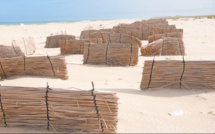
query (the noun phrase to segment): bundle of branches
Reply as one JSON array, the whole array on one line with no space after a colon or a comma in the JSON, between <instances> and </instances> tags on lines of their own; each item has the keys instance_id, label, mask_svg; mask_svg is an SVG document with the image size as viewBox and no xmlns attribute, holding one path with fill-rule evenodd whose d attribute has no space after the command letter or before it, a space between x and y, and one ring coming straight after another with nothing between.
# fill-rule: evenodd
<instances>
[{"instance_id":1,"label":"bundle of branches","mask_svg":"<svg viewBox=\"0 0 215 134\"><path fill-rule=\"evenodd\" d=\"M101 38L103 43L135 43L139 45L140 48L142 44L141 42L138 38L124 34L111 33L107 33L101 32L103 33L94 32L96 33L91 33L89 34L89 38L92 39Z\"/></svg>"},{"instance_id":2,"label":"bundle of branches","mask_svg":"<svg viewBox=\"0 0 215 134\"><path fill-rule=\"evenodd\" d=\"M91 38L89 37L91 33L100 33L104 32L111 33L115 33L113 29L101 29L99 30L85 30L81 32L80 39L87 39Z\"/></svg>"},{"instance_id":3,"label":"bundle of branches","mask_svg":"<svg viewBox=\"0 0 215 134\"><path fill-rule=\"evenodd\" d=\"M178 38L182 39L183 37L183 33L179 32L170 32L172 33L159 34L155 34L148 37L148 42L151 43L162 38L167 37Z\"/></svg>"},{"instance_id":4,"label":"bundle of branches","mask_svg":"<svg viewBox=\"0 0 215 134\"><path fill-rule=\"evenodd\" d=\"M51 57L42 56L38 57L24 57L12 58L8 58L0 59L0 67L1 65L0 71L0 75L2 79L7 78L11 76L20 75L31 75L42 76L51 77L60 78L65 80L68 79L67 74L67 69L64 57L55 56Z\"/></svg>"},{"instance_id":5,"label":"bundle of branches","mask_svg":"<svg viewBox=\"0 0 215 134\"><path fill-rule=\"evenodd\" d=\"M79 40L65 40L61 41L60 45L61 51L61 55L74 54L84 54L84 44L94 43L98 43L100 44L102 43L102 39L100 38L96 38L98 39L85 39L81 40L83 39Z\"/></svg>"},{"instance_id":6,"label":"bundle of branches","mask_svg":"<svg viewBox=\"0 0 215 134\"><path fill-rule=\"evenodd\" d=\"M157 56L174 55L185 55L184 48L184 44L182 40L183 39L177 38L165 37L163 38L148 44L146 47L142 47L141 50L142 57L143 56Z\"/></svg>"},{"instance_id":7,"label":"bundle of branches","mask_svg":"<svg viewBox=\"0 0 215 134\"><path fill-rule=\"evenodd\" d=\"M215 67L215 61L185 61L174 60L168 61L170 60L157 61L153 60L155 61L145 61L143 73L142 78L141 86L140 86L142 90L150 88L163 88L180 89L178 88L187 89L215 89L215 71L214 73Z\"/></svg>"},{"instance_id":8,"label":"bundle of branches","mask_svg":"<svg viewBox=\"0 0 215 134\"><path fill-rule=\"evenodd\" d=\"M84 51L84 64L105 64L115 66L132 66L137 65L138 59L138 53L139 47L136 43L132 44L124 43L114 43L100 44L96 44L90 43L92 44L85 44Z\"/></svg>"},{"instance_id":9,"label":"bundle of branches","mask_svg":"<svg viewBox=\"0 0 215 134\"><path fill-rule=\"evenodd\" d=\"M12 47L14 46L8 46L0 45L0 58L4 58L17 57L24 56L25 54L21 51L20 47L16 46Z\"/></svg>"},{"instance_id":10,"label":"bundle of branches","mask_svg":"<svg viewBox=\"0 0 215 134\"><path fill-rule=\"evenodd\" d=\"M35 40L31 37L27 38L25 38L18 40L14 40L12 43L13 48L14 46L15 51L19 51L19 47L25 55L30 55L34 54L35 50L36 52L36 47L34 41ZM18 50L15 49L17 48Z\"/></svg>"},{"instance_id":11,"label":"bundle of branches","mask_svg":"<svg viewBox=\"0 0 215 134\"><path fill-rule=\"evenodd\" d=\"M118 99L115 93L110 93L91 91L79 90L72 88L70 90L50 88L22 87L6 87L2 86L4 87L0 87L0 101L1 105L0 116L0 126L15 127L37 129L43 130L47 129L52 132L83 133L116 133L117 127L118 117Z\"/></svg>"},{"instance_id":12,"label":"bundle of branches","mask_svg":"<svg viewBox=\"0 0 215 134\"><path fill-rule=\"evenodd\" d=\"M45 48L56 48L60 47L60 41L63 40L76 40L76 37L72 35L57 35L53 36L48 36L46 40L46 43Z\"/></svg>"}]
</instances>

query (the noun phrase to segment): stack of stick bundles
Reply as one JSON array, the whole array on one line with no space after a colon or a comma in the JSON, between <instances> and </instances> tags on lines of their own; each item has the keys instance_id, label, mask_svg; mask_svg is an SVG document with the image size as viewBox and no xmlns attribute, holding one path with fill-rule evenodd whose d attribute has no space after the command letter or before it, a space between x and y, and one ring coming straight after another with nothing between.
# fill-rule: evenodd
<instances>
[{"instance_id":1,"label":"stack of stick bundles","mask_svg":"<svg viewBox=\"0 0 215 134\"><path fill-rule=\"evenodd\" d=\"M183 33L179 32L173 32L171 33L159 34L155 34L148 37L148 42L151 43L154 41L161 39L165 37L170 37L183 39Z\"/></svg>"},{"instance_id":2,"label":"stack of stick bundles","mask_svg":"<svg viewBox=\"0 0 215 134\"><path fill-rule=\"evenodd\" d=\"M163 38L148 44L147 46L141 48L141 55L144 56L157 56L174 55L185 55L184 44L182 40L183 39L177 38L165 37Z\"/></svg>"},{"instance_id":3,"label":"stack of stick bundles","mask_svg":"<svg viewBox=\"0 0 215 134\"><path fill-rule=\"evenodd\" d=\"M22 57L10 58L6 58L0 59L0 75L2 79L7 78L11 76L20 75L30 75L41 76L58 78L66 80L67 78L68 80L67 73L67 68L64 57L57 56L49 57L43 56L39 56L41 57Z\"/></svg>"},{"instance_id":4,"label":"stack of stick bundles","mask_svg":"<svg viewBox=\"0 0 215 134\"><path fill-rule=\"evenodd\" d=\"M143 70L141 86L140 86L142 90L150 88L170 88L177 89L181 88L192 89L215 89L215 61L200 61L170 60L164 60L158 61L154 60L152 61L145 61L144 66L144 70Z\"/></svg>"},{"instance_id":5,"label":"stack of stick bundles","mask_svg":"<svg viewBox=\"0 0 215 134\"><path fill-rule=\"evenodd\" d=\"M135 43L139 45L140 48L142 44L141 42L138 38L124 34L111 33L99 32L93 32L89 34L89 39L94 39L101 38L103 43Z\"/></svg>"},{"instance_id":6,"label":"stack of stick bundles","mask_svg":"<svg viewBox=\"0 0 215 134\"><path fill-rule=\"evenodd\" d=\"M158 34L170 32L183 32L180 30L176 30L176 29L175 25L169 25L168 22L165 23L161 21L160 23L154 23L157 21L143 21L141 22L137 22L130 24L121 24L117 26L113 27L113 30L117 33L121 33L126 34L139 38L141 40L147 40L150 35L154 34Z\"/></svg>"},{"instance_id":7,"label":"stack of stick bundles","mask_svg":"<svg viewBox=\"0 0 215 134\"><path fill-rule=\"evenodd\" d=\"M27 128L43 130L49 129L48 130L53 133L63 132L72 133L116 133L117 129L118 115L118 99L115 93L107 93L103 92L79 90L72 88L68 90L62 89L49 88L27 87L14 87L0 86L0 101L1 105L0 116L0 127L6 126L10 128L12 127Z\"/></svg>"},{"instance_id":8,"label":"stack of stick bundles","mask_svg":"<svg viewBox=\"0 0 215 134\"><path fill-rule=\"evenodd\" d=\"M85 39L81 40L83 39L79 40L62 40L60 44L61 51L61 55L74 54L84 54L84 44L89 44L90 42L100 44L102 43L102 39L100 38L96 38L98 39Z\"/></svg>"},{"instance_id":9,"label":"stack of stick bundles","mask_svg":"<svg viewBox=\"0 0 215 134\"><path fill-rule=\"evenodd\" d=\"M84 51L84 64L105 64L115 66L132 66L137 65L138 60L138 56L139 46L135 43L112 43L100 44L96 44L90 43L92 44L85 44Z\"/></svg>"},{"instance_id":10,"label":"stack of stick bundles","mask_svg":"<svg viewBox=\"0 0 215 134\"><path fill-rule=\"evenodd\" d=\"M15 40L12 42L12 46L16 49L16 48L20 47L20 48L25 55L30 55L34 54L35 50L36 52L36 47L34 41L35 40L31 37L27 38L24 38L19 40ZM17 50L15 51L20 51L18 50Z\"/></svg>"},{"instance_id":11,"label":"stack of stick bundles","mask_svg":"<svg viewBox=\"0 0 215 134\"><path fill-rule=\"evenodd\" d=\"M6 58L15 57L24 56L25 54L21 51L20 47L16 46L8 46L0 45L0 58Z\"/></svg>"},{"instance_id":12,"label":"stack of stick bundles","mask_svg":"<svg viewBox=\"0 0 215 134\"><path fill-rule=\"evenodd\" d=\"M60 41L63 40L76 40L76 37L72 35L57 35L53 36L48 36L46 40L46 43L45 48L56 48L60 47Z\"/></svg>"},{"instance_id":13,"label":"stack of stick bundles","mask_svg":"<svg viewBox=\"0 0 215 134\"><path fill-rule=\"evenodd\" d=\"M114 33L114 30L112 29L102 29L98 30L85 30L81 32L80 39L89 39L90 38L90 34L93 33L98 33L105 32L110 33Z\"/></svg>"}]
</instances>

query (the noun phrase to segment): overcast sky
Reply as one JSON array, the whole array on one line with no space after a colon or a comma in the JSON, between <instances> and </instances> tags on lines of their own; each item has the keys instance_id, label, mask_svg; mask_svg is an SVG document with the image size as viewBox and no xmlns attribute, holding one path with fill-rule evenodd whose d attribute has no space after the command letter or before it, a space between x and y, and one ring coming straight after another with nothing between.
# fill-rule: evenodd
<instances>
[{"instance_id":1,"label":"overcast sky","mask_svg":"<svg viewBox=\"0 0 215 134\"><path fill-rule=\"evenodd\" d=\"M185 15L206 15L215 14L215 0L0 0L0 22L28 21L52 21L75 20L92 20L115 19L143 18L154 17L168 16Z\"/></svg>"}]
</instances>

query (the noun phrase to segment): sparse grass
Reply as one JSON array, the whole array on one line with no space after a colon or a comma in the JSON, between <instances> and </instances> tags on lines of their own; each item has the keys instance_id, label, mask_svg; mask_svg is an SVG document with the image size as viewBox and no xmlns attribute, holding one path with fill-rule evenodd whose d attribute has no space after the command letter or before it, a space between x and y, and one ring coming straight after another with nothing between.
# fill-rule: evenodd
<instances>
[{"instance_id":1,"label":"sparse grass","mask_svg":"<svg viewBox=\"0 0 215 134\"><path fill-rule=\"evenodd\" d=\"M206 17L209 19L215 19L215 15L211 15Z\"/></svg>"},{"instance_id":2,"label":"sparse grass","mask_svg":"<svg viewBox=\"0 0 215 134\"><path fill-rule=\"evenodd\" d=\"M215 15L204 15L202 16L179 16L169 17L165 17L168 19L177 20L183 18L190 18L199 19L206 18L211 19L215 19Z\"/></svg>"}]
</instances>

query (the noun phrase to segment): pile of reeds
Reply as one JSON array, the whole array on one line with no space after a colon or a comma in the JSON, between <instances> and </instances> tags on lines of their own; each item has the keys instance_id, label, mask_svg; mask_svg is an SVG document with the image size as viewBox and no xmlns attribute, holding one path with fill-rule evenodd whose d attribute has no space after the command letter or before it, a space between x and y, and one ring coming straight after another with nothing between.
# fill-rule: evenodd
<instances>
[{"instance_id":1,"label":"pile of reeds","mask_svg":"<svg viewBox=\"0 0 215 134\"><path fill-rule=\"evenodd\" d=\"M21 51L20 47L16 46L8 46L0 45L0 58L4 58L17 57L24 56L25 54Z\"/></svg>"},{"instance_id":2,"label":"pile of reeds","mask_svg":"<svg viewBox=\"0 0 215 134\"><path fill-rule=\"evenodd\" d=\"M159 61L153 60L155 61L145 61L144 68L142 76L141 88L142 90L150 88L163 88L178 89L182 88L183 89L215 89L215 61L192 61L180 60L182 61L176 60L167 60Z\"/></svg>"},{"instance_id":3,"label":"pile of reeds","mask_svg":"<svg viewBox=\"0 0 215 134\"><path fill-rule=\"evenodd\" d=\"M163 38L148 44L146 47L142 47L141 50L141 55L144 56L158 56L175 55L185 55L184 44L182 40L183 39L177 38L165 37Z\"/></svg>"},{"instance_id":4,"label":"pile of reeds","mask_svg":"<svg viewBox=\"0 0 215 134\"><path fill-rule=\"evenodd\" d=\"M27 38L23 38L19 40L13 40L12 45L14 47L15 51L19 51L19 47L25 55L30 55L34 54L35 50L36 52L36 47L34 41L35 40L31 37ZM15 49L17 48L18 50Z\"/></svg>"},{"instance_id":5,"label":"pile of reeds","mask_svg":"<svg viewBox=\"0 0 215 134\"><path fill-rule=\"evenodd\" d=\"M46 40L46 43L45 48L56 48L60 47L60 41L63 40L76 40L76 37L72 35L57 35L53 36L48 36Z\"/></svg>"},{"instance_id":6,"label":"pile of reeds","mask_svg":"<svg viewBox=\"0 0 215 134\"><path fill-rule=\"evenodd\" d=\"M85 44L84 49L84 64L105 64L113 66L132 66L137 65L138 59L138 54L139 48L138 44L134 43L135 44L123 43L110 43L100 44L96 44L90 43L92 44Z\"/></svg>"},{"instance_id":7,"label":"pile of reeds","mask_svg":"<svg viewBox=\"0 0 215 134\"><path fill-rule=\"evenodd\" d=\"M114 33L114 30L112 29L101 29L99 30L86 30L82 31L80 35L80 39L89 39L90 38L90 34L93 33L98 33L105 32L110 33Z\"/></svg>"},{"instance_id":8,"label":"pile of reeds","mask_svg":"<svg viewBox=\"0 0 215 134\"><path fill-rule=\"evenodd\" d=\"M79 90L72 88L68 90L58 89L53 88L23 87L10 87L2 86L0 89L0 101L1 105L0 116L0 126L15 127L37 129L43 130L47 129L52 132L58 133L62 132L73 133L116 133L117 129L118 115L118 99L115 93L111 93L99 92L92 90L91 91Z\"/></svg>"},{"instance_id":9,"label":"pile of reeds","mask_svg":"<svg viewBox=\"0 0 215 134\"><path fill-rule=\"evenodd\" d=\"M81 40L83 39L79 40L65 40L61 41L60 45L61 51L61 55L76 54L84 54L84 44L88 44L92 42L93 43L102 43L102 39L100 38L96 38L98 39L85 39Z\"/></svg>"},{"instance_id":10,"label":"pile of reeds","mask_svg":"<svg viewBox=\"0 0 215 134\"><path fill-rule=\"evenodd\" d=\"M171 32L182 32L183 34L183 30L181 29L176 29L175 25L169 25L166 19L151 19L149 20L145 20L139 21L129 24L119 24L118 26L114 26L113 29L115 33L127 34L128 35L136 37L141 40L147 40L148 38L148 36L155 34L163 34Z\"/></svg>"},{"instance_id":11,"label":"pile of reeds","mask_svg":"<svg viewBox=\"0 0 215 134\"><path fill-rule=\"evenodd\" d=\"M99 32L101 33L95 32L93 32L89 34L89 39L95 39L100 38L102 39L102 43L135 43L139 45L140 48L142 44L141 42L138 38L124 34L111 33Z\"/></svg>"},{"instance_id":12,"label":"pile of reeds","mask_svg":"<svg viewBox=\"0 0 215 134\"><path fill-rule=\"evenodd\" d=\"M157 40L161 39L165 37L170 37L183 39L183 33L179 32L173 32L171 33L159 34L155 34L148 37L148 42L151 43Z\"/></svg>"},{"instance_id":13,"label":"pile of reeds","mask_svg":"<svg viewBox=\"0 0 215 134\"><path fill-rule=\"evenodd\" d=\"M60 78L65 80L68 79L67 74L67 68L64 57L56 56L49 57L43 56L39 56L41 57L26 57L8 58L0 59L0 75L3 79L7 78L11 76L20 75L29 75L42 76L49 77Z\"/></svg>"}]
</instances>

